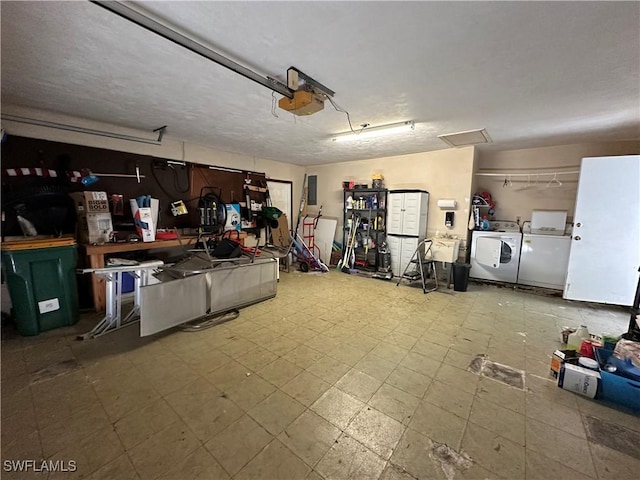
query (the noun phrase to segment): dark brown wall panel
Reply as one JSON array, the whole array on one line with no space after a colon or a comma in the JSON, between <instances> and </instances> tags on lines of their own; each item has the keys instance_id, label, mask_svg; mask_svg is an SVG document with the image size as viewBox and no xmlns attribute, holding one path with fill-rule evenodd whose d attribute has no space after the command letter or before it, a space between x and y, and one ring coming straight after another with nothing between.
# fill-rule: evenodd
<instances>
[{"instance_id":1,"label":"dark brown wall panel","mask_svg":"<svg viewBox=\"0 0 640 480\"><path fill-rule=\"evenodd\" d=\"M252 172L237 172L215 169L189 163L184 167L178 165L168 166L165 160L149 156L9 135L2 144L2 202L7 218L5 235L20 234L10 231L17 226L12 222L14 199L44 190L79 191L105 191L108 195L119 194L124 195L124 215L120 217L114 216L114 228L127 228L132 222L128 199L143 195L149 195L160 200L159 227L197 227L199 222L197 206L202 187L208 187L207 192L222 192L222 201L226 203L233 201L237 203L245 201L244 179L250 178L255 186L266 184L265 175ZM134 175L137 165L144 177L139 184L135 178L100 177L98 182L85 188L80 184L68 182L66 172L87 169L97 173ZM5 173L6 168L37 167L56 170L61 177L57 179L31 176L25 177L8 177ZM183 199L189 211L188 215L173 217L170 208L170 202ZM251 198L257 201L264 201L264 195L251 191Z\"/></svg>"}]
</instances>

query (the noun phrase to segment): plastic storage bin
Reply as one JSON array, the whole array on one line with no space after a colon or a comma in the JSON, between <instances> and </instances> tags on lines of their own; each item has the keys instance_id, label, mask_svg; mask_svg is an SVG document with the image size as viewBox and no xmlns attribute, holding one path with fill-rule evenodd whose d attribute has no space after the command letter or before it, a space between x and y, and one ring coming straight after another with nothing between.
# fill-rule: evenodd
<instances>
[{"instance_id":1,"label":"plastic storage bin","mask_svg":"<svg viewBox=\"0 0 640 480\"><path fill-rule=\"evenodd\" d=\"M77 259L77 248L73 239L50 239L46 240L30 240L15 242L5 242L2 246L2 264L8 289L10 294L18 331L21 335L28 336L38 335L40 332L75 324L78 320L78 297L75 271Z\"/></svg>"},{"instance_id":2,"label":"plastic storage bin","mask_svg":"<svg viewBox=\"0 0 640 480\"><path fill-rule=\"evenodd\" d=\"M467 290L468 284L471 265L470 264L452 263L453 269L454 291L466 292Z\"/></svg>"},{"instance_id":3,"label":"plastic storage bin","mask_svg":"<svg viewBox=\"0 0 640 480\"><path fill-rule=\"evenodd\" d=\"M135 279L133 275L131 273L127 272L123 272L122 277L122 289L121 293L125 294L126 293L130 293L134 291L135 287Z\"/></svg>"},{"instance_id":4,"label":"plastic storage bin","mask_svg":"<svg viewBox=\"0 0 640 480\"><path fill-rule=\"evenodd\" d=\"M619 372L608 372L605 368L613 351L596 348L595 350L596 358L600 366L601 384L601 392L598 398L606 400L626 406L640 413L640 382L619 374Z\"/></svg>"}]
</instances>

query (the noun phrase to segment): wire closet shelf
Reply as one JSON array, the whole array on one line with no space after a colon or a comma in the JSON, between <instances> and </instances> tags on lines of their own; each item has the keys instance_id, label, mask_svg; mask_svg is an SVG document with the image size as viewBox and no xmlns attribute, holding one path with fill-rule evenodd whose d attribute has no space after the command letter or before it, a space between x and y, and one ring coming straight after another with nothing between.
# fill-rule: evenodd
<instances>
[{"instance_id":1,"label":"wire closet shelf","mask_svg":"<svg viewBox=\"0 0 640 480\"><path fill-rule=\"evenodd\" d=\"M503 188L512 187L514 183L526 184L521 189L532 188L546 188L559 187L563 186L563 182L558 178L559 176L578 175L580 171L562 171L558 172L526 172L508 173L486 172L478 172L474 175L479 176L492 177L495 179L503 179ZM577 179L573 180L564 180L564 183L577 183Z\"/></svg>"}]
</instances>

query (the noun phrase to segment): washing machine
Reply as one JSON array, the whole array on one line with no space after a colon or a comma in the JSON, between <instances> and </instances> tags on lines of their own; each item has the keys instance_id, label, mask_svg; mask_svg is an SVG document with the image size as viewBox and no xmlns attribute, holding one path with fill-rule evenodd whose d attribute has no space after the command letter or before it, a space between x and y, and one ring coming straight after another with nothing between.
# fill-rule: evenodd
<instances>
[{"instance_id":1,"label":"washing machine","mask_svg":"<svg viewBox=\"0 0 640 480\"><path fill-rule=\"evenodd\" d=\"M520 255L520 251L522 240L522 234L519 226L516 222L508 221L490 221L488 230L476 230L472 231L471 255L470 262L471 266L470 273L470 278L489 280L511 283L517 283Z\"/></svg>"}]
</instances>

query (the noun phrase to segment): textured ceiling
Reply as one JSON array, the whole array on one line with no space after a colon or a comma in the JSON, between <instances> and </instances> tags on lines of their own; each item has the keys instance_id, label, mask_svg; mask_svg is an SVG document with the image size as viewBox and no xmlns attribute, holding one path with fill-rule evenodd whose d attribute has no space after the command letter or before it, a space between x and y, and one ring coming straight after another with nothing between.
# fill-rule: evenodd
<instances>
[{"instance_id":1,"label":"textured ceiling","mask_svg":"<svg viewBox=\"0 0 640 480\"><path fill-rule=\"evenodd\" d=\"M336 92L335 101L350 113L354 127L364 122L374 125L416 120L415 132L354 143L331 143L330 135L348 130L346 117L327 102L322 112L299 118L279 109L272 115L272 91L151 33L89 2L1 2L2 104L28 106L147 131L166 124L168 136L233 152L305 165L387 156L448 148L436 135L485 127L494 142L490 148L505 149L595 141L640 139L640 2L516 2L137 2L141 7L261 75L285 80L287 68L292 64Z\"/></svg>"}]
</instances>

